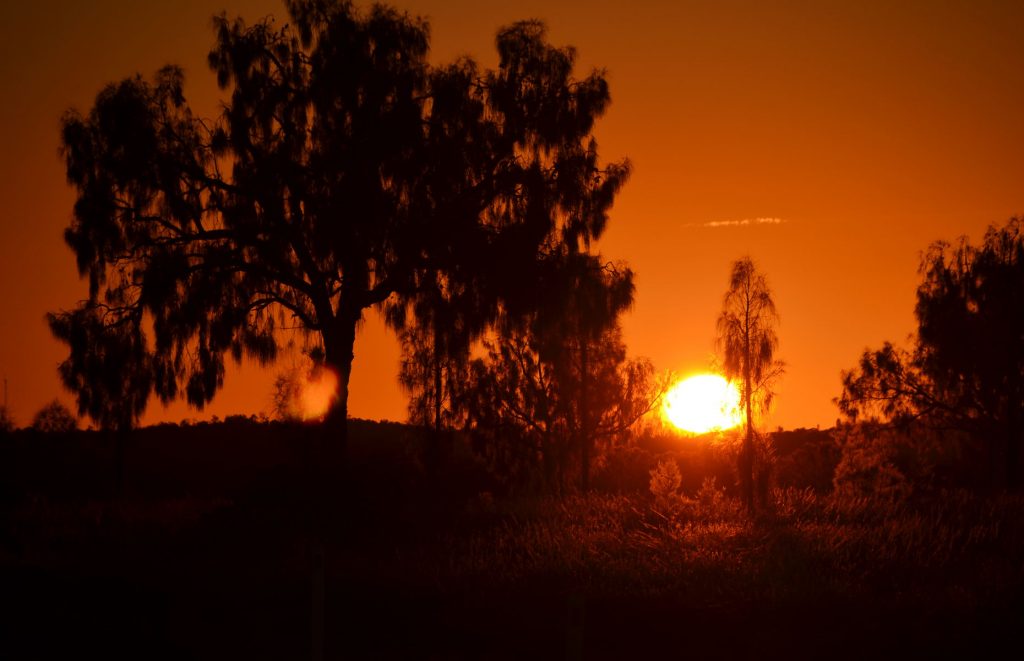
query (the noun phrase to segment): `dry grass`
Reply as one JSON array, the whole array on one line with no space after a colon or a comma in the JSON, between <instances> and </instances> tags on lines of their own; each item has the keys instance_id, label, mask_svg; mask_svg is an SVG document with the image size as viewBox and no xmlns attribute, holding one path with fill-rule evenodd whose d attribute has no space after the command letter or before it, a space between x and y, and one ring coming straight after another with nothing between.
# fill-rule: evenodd
<instances>
[{"instance_id":1,"label":"dry grass","mask_svg":"<svg viewBox=\"0 0 1024 661\"><path fill-rule=\"evenodd\" d=\"M992 649L1017 631L1024 608L1024 497L934 491L889 498L790 489L772 492L769 506L753 521L709 476L687 476L680 488L691 496L596 493L564 497L494 498L468 469L430 480L396 444L379 446L381 457L363 460L350 491L331 510L337 517L326 540L326 586L333 634L351 644L351 658L564 658L569 606L586 602L586 658L651 658L665 649L685 649L693 657L748 658L769 649L775 656L860 658L956 652L975 657L986 640ZM309 629L311 523L299 464L282 450L249 457L246 471L225 471L234 446L203 446L204 465L172 461L155 441L149 455L136 455L136 490L130 498L112 499L86 481L66 484L56 477L94 474L81 468L52 477L46 453L38 450L38 463L11 464L0 508L0 569L17 612L13 649L30 648L54 626L93 640L96 650L115 639L145 649L181 649L165 658L303 658ZM64 647L57 641L51 658L63 658ZM875 643L898 646L878 655ZM211 440L182 435L191 444Z\"/></svg>"},{"instance_id":2,"label":"dry grass","mask_svg":"<svg viewBox=\"0 0 1024 661\"><path fill-rule=\"evenodd\" d=\"M676 507L659 508L646 498L597 494L559 499L543 498L513 501L496 507L488 522L471 528L466 535L443 534L402 554L400 566L380 568L393 576L394 569L411 581L428 575L439 588L453 590L534 586L545 589L571 588L597 594L668 596L696 607L770 601L802 601L834 597L879 599L897 604L941 602L959 609L1010 598L1024 587L1024 499L1017 497L985 499L962 492L943 493L926 502L912 504L833 495L819 497L808 491L776 491L772 510L751 522L733 500L723 497L709 507L696 500L680 499Z\"/></svg>"}]
</instances>

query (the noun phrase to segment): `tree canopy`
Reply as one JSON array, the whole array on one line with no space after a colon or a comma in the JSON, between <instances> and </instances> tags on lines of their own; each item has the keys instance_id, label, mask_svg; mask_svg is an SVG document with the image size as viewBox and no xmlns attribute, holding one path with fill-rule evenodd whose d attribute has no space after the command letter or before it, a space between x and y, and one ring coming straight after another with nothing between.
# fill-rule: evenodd
<instances>
[{"instance_id":1,"label":"tree canopy","mask_svg":"<svg viewBox=\"0 0 1024 661\"><path fill-rule=\"evenodd\" d=\"M226 356L268 363L276 358L282 331L298 330L320 346L325 363L338 373L341 391L330 418L344 420L357 325L367 309L390 301L411 301L440 277L454 290L470 291L480 324L527 315L552 260L586 246L603 231L611 203L628 173L628 163L601 165L591 129L611 99L602 73L574 78L575 50L548 45L542 23L519 22L497 32L498 68L484 71L469 57L441 67L428 64L429 30L426 22L378 4L363 12L347 1L287 0L288 24L217 17L209 64L226 96L220 118L198 118L187 103L182 70L168 65L151 80L136 76L104 87L87 113L70 111L62 121L62 149L68 180L77 192L73 219L64 236L89 284L87 299L75 310L49 315L51 329L72 351L60 369L65 384L77 393L79 409L103 424L129 424L138 418L153 392L164 402L182 396L199 408L212 399L224 381Z\"/></svg>"},{"instance_id":2,"label":"tree canopy","mask_svg":"<svg viewBox=\"0 0 1024 661\"><path fill-rule=\"evenodd\" d=\"M971 245L965 237L952 244L940 241L932 244L922 257L915 313L919 327L908 350L886 342L881 349L865 351L856 367L842 374L843 392L836 401L842 413L852 420L877 419L894 424L916 420L933 428L964 431L990 452L995 464L1003 465L1002 481L1011 486L1020 485L1020 451L1024 405L1024 234L1021 219L1015 218L1002 227L989 227L980 246Z\"/></svg>"}]
</instances>

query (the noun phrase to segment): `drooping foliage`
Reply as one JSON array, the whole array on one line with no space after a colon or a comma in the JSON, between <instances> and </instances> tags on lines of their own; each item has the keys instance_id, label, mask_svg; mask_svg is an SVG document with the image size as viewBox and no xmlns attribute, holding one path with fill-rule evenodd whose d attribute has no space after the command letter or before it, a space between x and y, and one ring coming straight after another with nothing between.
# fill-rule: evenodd
<instances>
[{"instance_id":1,"label":"drooping foliage","mask_svg":"<svg viewBox=\"0 0 1024 661\"><path fill-rule=\"evenodd\" d=\"M1003 227L989 227L980 246L971 245L964 237L955 244L936 242L922 256L916 309L918 329L908 350L885 343L881 349L864 351L857 367L842 374L843 392L835 402L849 420L879 420L893 424L916 421L932 429L962 431L989 454L993 466L1001 467L999 481L1011 486L1020 485L1024 400L1024 237L1021 219L1013 218Z\"/></svg>"},{"instance_id":2,"label":"drooping foliage","mask_svg":"<svg viewBox=\"0 0 1024 661\"><path fill-rule=\"evenodd\" d=\"M422 327L417 325L404 329L400 335L403 351L399 374L400 384L409 395L408 420L411 424L430 430L435 434L462 426L465 419L465 407L462 402L467 384L469 359L468 352L454 346L445 326Z\"/></svg>"},{"instance_id":3,"label":"drooping foliage","mask_svg":"<svg viewBox=\"0 0 1024 661\"><path fill-rule=\"evenodd\" d=\"M574 50L549 46L540 22L518 22L497 33L498 68L484 71L469 58L439 68L428 64L429 29L425 22L377 4L366 12L343 0L288 0L289 24L280 26L271 18L252 25L222 15L214 20L215 42L208 61L226 95L222 117L212 120L195 117L185 97L182 70L167 66L150 82L138 76L105 87L88 113L69 112L63 120L62 141L68 179L78 195L66 238L89 285L88 298L76 310L50 315L51 328L72 350L61 369L65 384L77 393L80 410L103 424L137 420L153 392L164 402L183 396L197 408L210 401L224 382L226 356L269 363L277 357L282 330L296 329L321 343L324 362L339 375L340 393L329 420L345 420L356 329L366 310L390 301L397 311L438 283L472 294L472 335L496 321L530 315L541 276L566 246L586 245L603 230L611 202L628 174L627 164L600 165L591 130L609 103L608 85L599 71L579 80L573 76ZM388 318L401 329L403 312Z\"/></svg>"}]
</instances>

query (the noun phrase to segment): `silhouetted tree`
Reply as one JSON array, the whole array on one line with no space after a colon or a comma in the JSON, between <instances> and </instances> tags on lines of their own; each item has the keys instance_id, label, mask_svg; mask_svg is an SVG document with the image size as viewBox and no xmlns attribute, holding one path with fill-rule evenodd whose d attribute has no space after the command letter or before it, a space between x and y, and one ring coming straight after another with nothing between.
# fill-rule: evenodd
<instances>
[{"instance_id":1,"label":"silhouetted tree","mask_svg":"<svg viewBox=\"0 0 1024 661\"><path fill-rule=\"evenodd\" d=\"M622 380L618 371L625 360L625 348L618 330L618 317L631 305L634 293L633 274L625 265L602 264L600 256L589 253L589 240L579 242L555 235L548 240L551 249L540 276L543 287L534 292L533 312L524 318L505 323L497 330L504 347L489 352L489 361L475 365L474 397L469 397L469 421L480 430L502 428L527 415L536 416L517 435L523 439L540 434L524 443L539 457L543 457L545 477L551 485L562 488L567 460L573 454L580 468L580 489L588 490L591 459L596 442L609 433L600 425L609 411L627 412L625 402L638 403L636 416L625 415L629 426L653 404L647 397L653 371L648 363L636 362L633 366L645 365L642 394L634 390L624 391L630 379ZM606 388L612 383L617 392L609 398ZM488 405L495 411L481 411Z\"/></svg>"},{"instance_id":2,"label":"silhouetted tree","mask_svg":"<svg viewBox=\"0 0 1024 661\"><path fill-rule=\"evenodd\" d=\"M591 342L587 366L589 390L586 402L582 401L579 345L584 339L579 336L563 336L561 353L546 343L551 340L527 328L504 334L499 341L488 343L488 356L472 361L470 385L465 402L469 422L479 449L495 471L513 482L525 482L538 470L550 489L559 490L566 486L568 469L575 459L583 473L583 462L591 458L580 441L587 423L588 447L601 449L626 434L633 424L654 407L664 389L655 379L652 363L641 359L628 360L618 327L613 325ZM583 411L587 411L592 418L584 424ZM590 486L581 481L580 488Z\"/></svg>"},{"instance_id":3,"label":"silhouetted tree","mask_svg":"<svg viewBox=\"0 0 1024 661\"><path fill-rule=\"evenodd\" d=\"M454 347L448 342L451 338L445 327L436 324L429 326L416 325L407 328L400 333L403 350L399 379L402 386L409 394L408 417L410 423L430 430L436 439L443 431L459 426L464 416L458 401L465 387L468 376L469 353L468 348Z\"/></svg>"},{"instance_id":4,"label":"silhouetted tree","mask_svg":"<svg viewBox=\"0 0 1024 661\"><path fill-rule=\"evenodd\" d=\"M467 396L463 401L477 451L483 456L492 471L512 484L526 482L539 465L549 487L557 489L563 481L567 451L567 432L565 418L560 415L553 367L540 359L534 338L525 333L516 333L497 340L485 342L486 357L473 360Z\"/></svg>"},{"instance_id":5,"label":"silhouetted tree","mask_svg":"<svg viewBox=\"0 0 1024 661\"><path fill-rule=\"evenodd\" d=\"M540 318L547 327L542 332L557 339L548 346L560 374L559 380L565 403L569 408L580 456L580 486L583 491L589 490L591 464L595 442L601 434L600 424L605 413L617 409L624 411L619 405L628 399L627 409L638 403L630 399L640 394L636 392L609 392L606 388L617 385L628 386L628 379L616 384L616 371L625 359L625 349L618 332L618 317L632 305L635 290L632 271L624 266L601 265L598 257L585 253L577 254L570 249L564 275L555 279L566 288L552 301L559 307ZM630 425L652 405L653 399L638 407L636 416L625 415ZM644 389L650 385L651 368L644 381ZM610 370L612 374L602 374L600 370Z\"/></svg>"},{"instance_id":6,"label":"silhouetted tree","mask_svg":"<svg viewBox=\"0 0 1024 661\"><path fill-rule=\"evenodd\" d=\"M448 431L465 420L465 412L459 401L465 389L468 376L471 344L487 327L487 315L477 304L472 282L458 282L442 273L426 271L418 275L419 282L416 296L386 307L386 319L392 328L398 329L402 347L399 382L409 395L408 422L427 431L427 463L433 469L441 459L444 441Z\"/></svg>"},{"instance_id":7,"label":"silhouetted tree","mask_svg":"<svg viewBox=\"0 0 1024 661\"><path fill-rule=\"evenodd\" d=\"M208 59L222 89L231 93L219 122L196 118L184 97L182 70L168 66L150 83L137 76L104 88L87 116L70 111L63 120L62 145L69 181L77 190L74 218L65 236L89 282L89 299L78 310L53 316L54 333L66 341L74 335L123 338L137 383L124 410L136 416L152 389L165 402L183 394L193 406L203 407L223 384L225 354L270 363L278 353L277 330L289 326L317 336L328 366L338 374L340 394L328 420L344 447L349 382L356 329L365 311L392 298L413 299L424 276L442 274L454 282L474 281L488 317L525 314L553 231L567 241L585 241L602 229L608 209L627 172L625 164L600 167L591 128L610 100L602 74L574 79L574 50L549 46L539 22L520 22L498 32L499 68L484 72L469 58L441 68L427 64L427 24L378 4L364 14L347 2L324 0L286 1L292 24L277 28L270 18L252 26L221 16L215 20L216 41ZM72 366L88 362L94 342L70 342ZM93 386L75 376L64 383L88 391Z\"/></svg>"},{"instance_id":8,"label":"silhouetted tree","mask_svg":"<svg viewBox=\"0 0 1024 661\"><path fill-rule=\"evenodd\" d=\"M754 410L767 410L771 406L773 381L782 373L783 364L775 359L778 342L776 331L778 314L765 276L757 271L755 264L748 256L733 263L722 310L717 321L718 347L723 359L723 368L727 378L739 380L741 400L745 415L745 433L738 461L742 498L749 512L754 510Z\"/></svg>"},{"instance_id":9,"label":"silhouetted tree","mask_svg":"<svg viewBox=\"0 0 1024 661\"><path fill-rule=\"evenodd\" d=\"M1024 432L1024 259L1024 238L1021 219L1013 218L1004 227L989 227L980 246L973 246L963 237L954 246L944 242L934 243L922 257L916 308L918 331L909 351L886 342L880 350L865 351L857 367L842 374L843 392L836 402L850 420L873 418L896 423L917 420L932 428L964 431L987 448L1002 468L1001 480L1010 488L1019 487L1021 468L1021 437Z\"/></svg>"},{"instance_id":10,"label":"silhouetted tree","mask_svg":"<svg viewBox=\"0 0 1024 661\"><path fill-rule=\"evenodd\" d=\"M69 432L77 429L77 419L66 406L58 400L54 399L39 410L35 415L31 426L34 430L44 432Z\"/></svg>"},{"instance_id":11,"label":"silhouetted tree","mask_svg":"<svg viewBox=\"0 0 1024 661\"><path fill-rule=\"evenodd\" d=\"M298 366L293 366L278 373L273 383L271 397L271 405L272 417L277 420L293 422L301 419L300 401L301 397L302 371Z\"/></svg>"}]
</instances>

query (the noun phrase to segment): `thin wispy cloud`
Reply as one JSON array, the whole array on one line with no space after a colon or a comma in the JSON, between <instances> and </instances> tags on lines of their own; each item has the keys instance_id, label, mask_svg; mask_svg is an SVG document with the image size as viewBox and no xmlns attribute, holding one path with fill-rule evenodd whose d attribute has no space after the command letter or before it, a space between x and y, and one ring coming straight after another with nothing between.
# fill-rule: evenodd
<instances>
[{"instance_id":1,"label":"thin wispy cloud","mask_svg":"<svg viewBox=\"0 0 1024 661\"><path fill-rule=\"evenodd\" d=\"M686 226L695 227L693 226L714 228L723 227L737 227L761 225L779 225L788 222L786 219L775 217L760 217L756 218L749 218L738 220L734 220L712 221L703 223L690 224Z\"/></svg>"}]
</instances>

